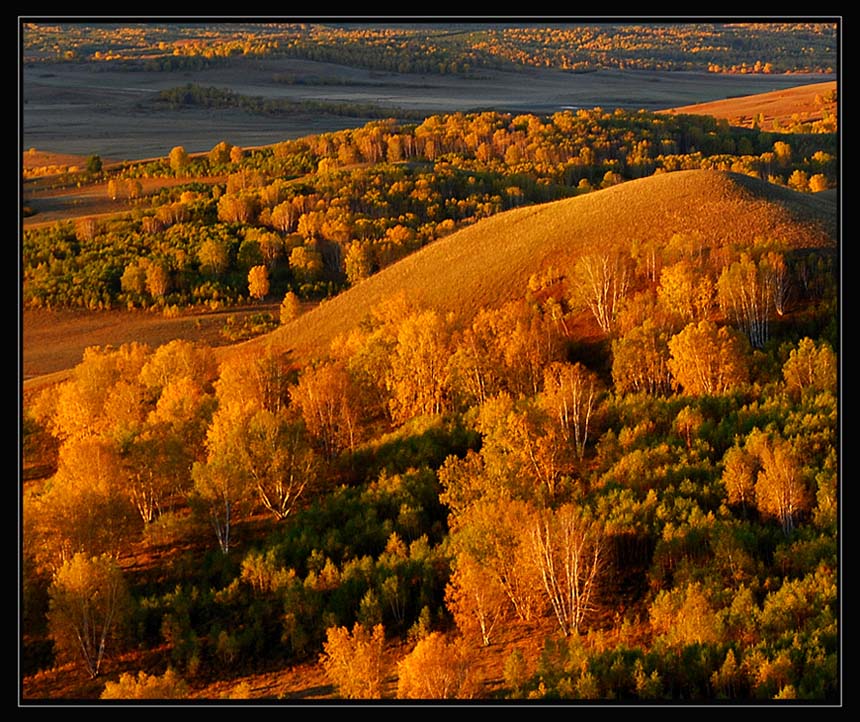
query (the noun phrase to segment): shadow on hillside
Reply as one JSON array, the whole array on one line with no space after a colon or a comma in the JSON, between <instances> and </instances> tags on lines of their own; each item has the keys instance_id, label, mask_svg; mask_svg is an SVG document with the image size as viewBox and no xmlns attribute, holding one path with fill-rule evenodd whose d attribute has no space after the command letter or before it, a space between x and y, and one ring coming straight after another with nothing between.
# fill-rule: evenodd
<instances>
[{"instance_id":1,"label":"shadow on hillside","mask_svg":"<svg viewBox=\"0 0 860 722\"><path fill-rule=\"evenodd\" d=\"M307 699L320 698L330 698L334 696L335 692L335 688L331 685L318 685L293 692L284 694L281 698L283 700Z\"/></svg>"},{"instance_id":2,"label":"shadow on hillside","mask_svg":"<svg viewBox=\"0 0 860 722\"><path fill-rule=\"evenodd\" d=\"M480 445L480 437L461 423L448 420L442 417L417 417L371 445L356 450L349 459L350 469L353 474L357 474L359 469L366 478L371 478L384 471L395 474L422 467L437 468L451 455L463 456L470 449L477 449Z\"/></svg>"}]
</instances>

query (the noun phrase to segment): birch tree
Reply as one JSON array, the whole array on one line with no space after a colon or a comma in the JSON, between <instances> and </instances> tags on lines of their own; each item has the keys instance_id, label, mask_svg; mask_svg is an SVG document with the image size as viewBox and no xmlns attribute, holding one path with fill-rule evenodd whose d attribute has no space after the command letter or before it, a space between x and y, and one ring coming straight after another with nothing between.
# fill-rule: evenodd
<instances>
[{"instance_id":1,"label":"birch tree","mask_svg":"<svg viewBox=\"0 0 860 722\"><path fill-rule=\"evenodd\" d=\"M627 259L619 254L603 253L595 253L582 256L576 264L572 276L573 286L577 301L584 303L594 316L602 331L608 334L612 331L616 314L628 290L630 275Z\"/></svg>"},{"instance_id":2,"label":"birch tree","mask_svg":"<svg viewBox=\"0 0 860 722\"><path fill-rule=\"evenodd\" d=\"M341 364L329 363L315 368L308 368L302 374L297 385L292 388L290 397L300 412L310 435L319 443L326 458L332 459L347 448L354 449L357 440L359 413L357 401L357 391L347 371Z\"/></svg>"},{"instance_id":3,"label":"birch tree","mask_svg":"<svg viewBox=\"0 0 860 722\"><path fill-rule=\"evenodd\" d=\"M689 395L712 395L724 393L748 380L748 362L742 345L736 336L725 327L718 327L708 320L697 323L691 323L669 341L670 357L667 364L676 385Z\"/></svg>"},{"instance_id":4,"label":"birch tree","mask_svg":"<svg viewBox=\"0 0 860 722\"><path fill-rule=\"evenodd\" d=\"M207 456L205 462L196 462L192 468L192 478L194 486L193 502L208 516L216 536L219 547L225 555L229 552L231 541L231 532L236 519L240 516L249 497L249 483L246 472L237 461L242 455L243 414L235 408L220 409L215 415L206 438Z\"/></svg>"},{"instance_id":5,"label":"birch tree","mask_svg":"<svg viewBox=\"0 0 860 722\"><path fill-rule=\"evenodd\" d=\"M724 313L745 333L754 348L763 348L769 337L769 322L776 305L775 299L779 300L780 307L784 305L785 293L785 282L784 263L781 267L774 258L757 264L748 254L743 253L739 260L725 268L718 279L717 287L719 304Z\"/></svg>"},{"instance_id":6,"label":"birch tree","mask_svg":"<svg viewBox=\"0 0 860 722\"><path fill-rule=\"evenodd\" d=\"M615 388L620 392L636 392L657 395L670 393L672 385L672 376L668 366L669 357L668 332L647 318L643 323L631 329L623 336L612 342L612 375Z\"/></svg>"},{"instance_id":7,"label":"birch tree","mask_svg":"<svg viewBox=\"0 0 860 722\"><path fill-rule=\"evenodd\" d=\"M472 662L462 640L448 642L442 634L434 632L418 642L413 650L397 664L398 674L397 699L463 699L475 697L478 689L472 670Z\"/></svg>"},{"instance_id":8,"label":"birch tree","mask_svg":"<svg viewBox=\"0 0 860 722\"><path fill-rule=\"evenodd\" d=\"M280 520L287 518L307 489L315 484L319 473L317 458L306 439L304 430L300 422L290 420L284 412L276 414L262 409L253 415L245 426L241 463L250 478L262 506Z\"/></svg>"},{"instance_id":9,"label":"birch tree","mask_svg":"<svg viewBox=\"0 0 860 722\"><path fill-rule=\"evenodd\" d=\"M589 615L595 611L598 590L606 568L606 553L603 532L599 523L589 517L587 513L573 505L567 504L556 510L544 509L537 512L530 524L529 534L533 562L539 571L545 593L551 605L562 632L566 636L578 632Z\"/></svg>"},{"instance_id":10,"label":"birch tree","mask_svg":"<svg viewBox=\"0 0 860 722\"><path fill-rule=\"evenodd\" d=\"M444 320L436 311L428 310L409 317L401 323L397 336L397 341L391 361L389 384L391 392L392 415L396 422L404 422L418 415L438 415L446 409L449 403L450 383L449 361L451 356L450 333Z\"/></svg>"},{"instance_id":11,"label":"birch tree","mask_svg":"<svg viewBox=\"0 0 860 722\"><path fill-rule=\"evenodd\" d=\"M248 283L249 295L253 298L260 300L264 299L269 292L270 288L269 278L267 269L265 265L255 265L248 271Z\"/></svg>"},{"instance_id":12,"label":"birch tree","mask_svg":"<svg viewBox=\"0 0 860 722\"><path fill-rule=\"evenodd\" d=\"M597 376L580 363L570 364L555 362L546 368L544 375L544 388L539 397L539 403L551 416L565 441L574 443L579 459L583 457L584 451L599 395L599 388Z\"/></svg>"},{"instance_id":13,"label":"birch tree","mask_svg":"<svg viewBox=\"0 0 860 722\"><path fill-rule=\"evenodd\" d=\"M345 627L330 627L326 632L326 639L320 661L328 677L337 688L340 696L347 699L378 699L382 697L382 686L385 674L383 655L385 639L384 627L378 624L371 630L356 622L352 631Z\"/></svg>"},{"instance_id":14,"label":"birch tree","mask_svg":"<svg viewBox=\"0 0 860 722\"><path fill-rule=\"evenodd\" d=\"M85 554L77 554L59 569L50 588L50 603L48 617L50 633L60 657L80 657L92 679L97 677L111 641L115 639L115 633L120 629L130 610L130 597L122 572L109 556L90 557Z\"/></svg>"},{"instance_id":15,"label":"birch tree","mask_svg":"<svg viewBox=\"0 0 860 722\"><path fill-rule=\"evenodd\" d=\"M782 370L786 388L790 393L801 395L809 389L836 392L838 377L838 363L836 354L826 342L817 343L807 336L799 341L797 347L791 350L789 357L783 366Z\"/></svg>"},{"instance_id":16,"label":"birch tree","mask_svg":"<svg viewBox=\"0 0 860 722\"><path fill-rule=\"evenodd\" d=\"M493 575L488 574L484 567L468 554L461 554L455 560L454 569L445 593L446 606L453 616L460 633L467 639L479 638L482 646L490 645L497 627L505 618L510 607L510 603L500 580Z\"/></svg>"},{"instance_id":17,"label":"birch tree","mask_svg":"<svg viewBox=\"0 0 860 722\"><path fill-rule=\"evenodd\" d=\"M761 513L778 520L785 535L790 536L794 530L799 516L811 509L812 499L807 478L800 459L791 442L778 436L755 430L748 439L746 445L760 460L761 467L756 478L755 487L756 506Z\"/></svg>"}]
</instances>

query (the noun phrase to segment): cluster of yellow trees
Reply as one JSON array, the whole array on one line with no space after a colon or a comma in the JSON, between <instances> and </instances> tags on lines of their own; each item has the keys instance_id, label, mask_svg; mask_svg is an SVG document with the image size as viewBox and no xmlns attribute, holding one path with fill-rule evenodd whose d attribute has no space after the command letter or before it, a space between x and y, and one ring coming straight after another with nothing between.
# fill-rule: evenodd
<instances>
[{"instance_id":1,"label":"cluster of yellow trees","mask_svg":"<svg viewBox=\"0 0 860 722\"><path fill-rule=\"evenodd\" d=\"M98 25L28 23L26 27L24 51L28 60L49 59L112 61L147 60L147 67L169 69L198 66L164 62L170 59L198 58L217 61L242 56L292 56L380 70L427 73L462 73L485 67L515 68L525 66L580 71L609 67L672 70L708 69L712 72L820 72L834 68L835 25L831 23L769 23L751 24L675 23L601 25L576 23L516 26L480 23L458 24L456 33L443 26L340 25L331 23L220 25L160 25L102 28Z\"/></svg>"},{"instance_id":2,"label":"cluster of yellow trees","mask_svg":"<svg viewBox=\"0 0 860 722\"><path fill-rule=\"evenodd\" d=\"M645 451L636 448L637 435L648 434L648 418L615 439L610 409L626 396L724 398L762 381L755 364L769 342L770 322L801 302L803 279L811 290L817 272L762 242L738 252L678 241L662 249L635 247L632 253L591 253L565 272L549 268L533 277L523 298L463 319L414 304L402 293L375 307L363 324L334 342L325 357L300 369L276 347L252 354L235 352L216 367L211 349L179 340L153 350L139 344L87 351L71 380L40 396L29 411L60 442L57 474L24 499L25 557L51 579L48 621L58 658L80 656L94 677L129 611L130 593L119 567L133 542L169 542L195 521L209 524L225 557L241 547L236 523L260 512L282 522L334 488L340 463L383 434L423 417L463 416L480 437L480 446L447 458L438 468L439 501L446 506L450 570L443 601L461 642L425 630L399 668L399 696L476 695L467 650L492 644L505 624L553 615L563 637L575 636L592 624L615 574L619 528L595 502L594 494L617 483L649 495L641 504L652 504L655 480L675 454L664 442ZM827 451L791 436L789 427L756 429L738 436L718 463L726 504L776 520L787 540L812 512L824 519L835 502L824 480L816 496L807 463ZM329 626L322 661L343 696L378 696L385 676L382 655L385 628ZM828 344L806 338L794 345L781 363L781 387L791 399L836 392L837 356ZM691 641L701 631L680 632L675 623L701 602L701 590L692 586L656 597L651 612L654 634ZM713 450L699 442L707 419L693 401L677 412L671 425L692 460ZM610 356L598 366L569 357L572 325L585 323L602 332ZM159 680L125 678L120 687L133 697ZM284 318L297 314L295 297L284 299Z\"/></svg>"}]
</instances>

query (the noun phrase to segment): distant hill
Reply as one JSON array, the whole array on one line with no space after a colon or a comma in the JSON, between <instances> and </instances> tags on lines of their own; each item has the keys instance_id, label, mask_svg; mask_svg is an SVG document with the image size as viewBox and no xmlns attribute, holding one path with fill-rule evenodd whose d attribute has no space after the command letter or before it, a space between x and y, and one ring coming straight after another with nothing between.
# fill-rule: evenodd
<instances>
[{"instance_id":1,"label":"distant hill","mask_svg":"<svg viewBox=\"0 0 860 722\"><path fill-rule=\"evenodd\" d=\"M512 210L483 220L433 243L269 334L233 348L252 348L270 342L292 351L299 361L326 354L331 340L359 324L376 304L402 290L417 302L467 319L481 307L497 306L524 295L530 275L546 267L569 268L578 256L589 251L609 248L628 249L634 240L668 242L674 234L702 233L712 245L752 243L756 237L780 239L794 248L835 248L837 235L836 199L833 193L803 194L742 175L714 171L696 170L663 174L632 181L579 197Z\"/></svg>"},{"instance_id":2,"label":"distant hill","mask_svg":"<svg viewBox=\"0 0 860 722\"><path fill-rule=\"evenodd\" d=\"M799 122L808 123L823 120L825 112L836 115L837 103L833 95L837 90L837 81L828 81L768 92L667 109L658 112L676 114L709 115L719 119L725 119L732 125L742 127L752 127L754 119L760 114L764 115L763 130L773 130L775 121L782 128Z\"/></svg>"}]
</instances>

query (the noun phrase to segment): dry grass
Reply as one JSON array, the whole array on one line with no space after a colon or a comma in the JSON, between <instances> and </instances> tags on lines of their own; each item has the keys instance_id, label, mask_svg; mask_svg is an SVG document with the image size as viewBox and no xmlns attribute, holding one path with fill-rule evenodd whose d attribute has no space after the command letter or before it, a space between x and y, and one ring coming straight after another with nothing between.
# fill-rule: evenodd
<instances>
[{"instance_id":1,"label":"dry grass","mask_svg":"<svg viewBox=\"0 0 860 722\"><path fill-rule=\"evenodd\" d=\"M765 128L771 129L775 120L782 126L791 122L796 115L803 122L821 120L825 109L831 114L836 112L836 102L820 103L819 99L823 98L832 91L837 90L837 81L829 81L769 92L672 108L661 112L676 114L708 115L727 120L733 125L743 127L752 127L754 118L760 114L764 114Z\"/></svg>"},{"instance_id":2,"label":"dry grass","mask_svg":"<svg viewBox=\"0 0 860 722\"><path fill-rule=\"evenodd\" d=\"M713 245L752 243L757 237L779 239L796 248L834 246L837 229L836 204L832 194L802 194L744 176L713 171L681 171L633 181L584 196L510 211L493 217L437 241L270 334L236 348L253 348L269 342L291 350L299 361L325 354L332 340L356 326L375 305L402 290L416 302L469 319L479 308L496 306L524 295L530 275L547 267L569 268L581 254L600 248L628 251L633 240L667 243L674 234L701 234Z\"/></svg>"},{"instance_id":3,"label":"dry grass","mask_svg":"<svg viewBox=\"0 0 860 722\"><path fill-rule=\"evenodd\" d=\"M155 348L177 338L201 342L213 347L229 343L221 332L230 316L240 319L249 314L267 312L278 315L279 303L230 308L215 312L184 312L174 318L157 313L115 310L110 311L25 309L22 315L22 352L24 392L28 393L66 379L71 369L81 362L84 350L91 346L117 346L135 341Z\"/></svg>"}]
</instances>

